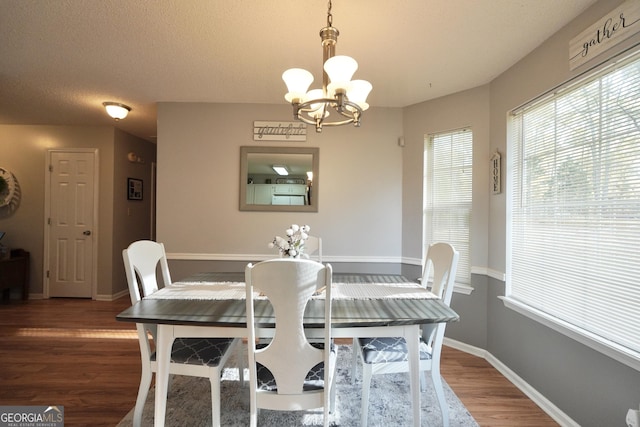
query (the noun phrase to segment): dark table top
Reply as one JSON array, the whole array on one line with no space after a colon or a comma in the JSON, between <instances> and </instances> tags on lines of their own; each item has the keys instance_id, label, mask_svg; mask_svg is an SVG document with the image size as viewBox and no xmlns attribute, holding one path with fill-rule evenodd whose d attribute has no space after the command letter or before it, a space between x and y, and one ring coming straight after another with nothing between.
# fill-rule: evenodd
<instances>
[{"instance_id":1,"label":"dark table top","mask_svg":"<svg viewBox=\"0 0 640 427\"><path fill-rule=\"evenodd\" d=\"M332 327L337 328L409 325L458 321L459 315L439 299L359 299L353 300L333 299L332 304ZM230 327L246 327L246 300L216 300L144 299L115 316L120 321L144 323ZM404 276L388 275L334 274L333 281L347 283L396 283L409 282ZM324 328L324 299L314 299L309 301L305 313L305 328ZM273 311L269 302L265 300L255 300L256 320L260 327L274 327ZM183 280L208 282L213 281L244 281L244 273L202 273Z\"/></svg>"}]
</instances>

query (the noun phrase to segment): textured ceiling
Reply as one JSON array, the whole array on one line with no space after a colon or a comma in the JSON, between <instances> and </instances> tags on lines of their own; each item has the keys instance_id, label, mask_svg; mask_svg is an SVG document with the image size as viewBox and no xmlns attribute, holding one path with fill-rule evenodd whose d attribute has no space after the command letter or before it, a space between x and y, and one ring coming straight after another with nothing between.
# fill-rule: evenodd
<instances>
[{"instance_id":1,"label":"textured ceiling","mask_svg":"<svg viewBox=\"0 0 640 427\"><path fill-rule=\"evenodd\" d=\"M112 125L113 121L103 112L102 101L122 102L134 108L128 117L114 126L151 141L156 134L156 102L284 103L285 88L280 76L286 68L303 67L315 74L314 88L321 82L322 52L318 32L326 23L326 0L173 0L0 0L0 124ZM372 107L402 107L488 83L552 35L597 0L398 0L391 2L372 0L333 0L333 24L340 32L336 53L350 55L360 63L354 78L368 79L374 86L368 101Z\"/></svg>"}]
</instances>

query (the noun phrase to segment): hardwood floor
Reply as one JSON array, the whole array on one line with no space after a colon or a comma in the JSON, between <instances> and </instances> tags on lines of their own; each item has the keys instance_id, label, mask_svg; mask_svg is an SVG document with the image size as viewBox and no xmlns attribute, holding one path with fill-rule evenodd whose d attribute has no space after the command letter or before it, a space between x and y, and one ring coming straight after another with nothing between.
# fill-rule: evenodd
<instances>
[{"instance_id":1,"label":"hardwood floor","mask_svg":"<svg viewBox=\"0 0 640 427\"><path fill-rule=\"evenodd\" d=\"M129 411L135 403L140 376L139 346L133 324L115 321L115 315L129 306L129 298L125 297L113 302L67 299L56 299L37 301L14 301L0 306L0 405L64 405L66 426L115 426ZM443 351L442 372L445 379L481 426L530 426L541 427L558 425L520 391L483 359L446 347Z\"/></svg>"},{"instance_id":2,"label":"hardwood floor","mask_svg":"<svg viewBox=\"0 0 640 427\"><path fill-rule=\"evenodd\" d=\"M455 349L444 346L443 351L441 365L442 376L473 416L480 426L507 427L515 426L522 427L550 427L559 425L514 385L485 360Z\"/></svg>"}]
</instances>

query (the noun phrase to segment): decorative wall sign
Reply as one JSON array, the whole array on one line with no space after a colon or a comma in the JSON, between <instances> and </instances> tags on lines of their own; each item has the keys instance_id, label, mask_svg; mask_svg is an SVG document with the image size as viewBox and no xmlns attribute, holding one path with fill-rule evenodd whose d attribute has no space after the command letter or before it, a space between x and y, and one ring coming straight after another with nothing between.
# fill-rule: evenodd
<instances>
[{"instance_id":1,"label":"decorative wall sign","mask_svg":"<svg viewBox=\"0 0 640 427\"><path fill-rule=\"evenodd\" d=\"M492 194L497 194L501 193L501 155L496 149L496 151L491 158L491 174Z\"/></svg>"},{"instance_id":2,"label":"decorative wall sign","mask_svg":"<svg viewBox=\"0 0 640 427\"><path fill-rule=\"evenodd\" d=\"M292 122L262 121L254 121L253 132L253 139L256 141L306 141L307 129L307 125L298 121Z\"/></svg>"},{"instance_id":3,"label":"decorative wall sign","mask_svg":"<svg viewBox=\"0 0 640 427\"><path fill-rule=\"evenodd\" d=\"M128 190L128 194L127 196L128 200L143 200L143 181L140 179L128 178L128 184L127 186Z\"/></svg>"},{"instance_id":4,"label":"decorative wall sign","mask_svg":"<svg viewBox=\"0 0 640 427\"><path fill-rule=\"evenodd\" d=\"M569 57L570 71L574 69L638 32L640 29L640 2L637 0L628 0L603 17L570 41L569 50Z\"/></svg>"}]
</instances>

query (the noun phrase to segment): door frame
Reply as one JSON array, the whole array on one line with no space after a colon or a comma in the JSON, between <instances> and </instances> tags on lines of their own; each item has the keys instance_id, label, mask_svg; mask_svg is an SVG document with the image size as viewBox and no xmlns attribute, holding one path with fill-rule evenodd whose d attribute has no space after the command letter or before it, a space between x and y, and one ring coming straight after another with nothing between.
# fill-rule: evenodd
<instances>
[{"instance_id":1,"label":"door frame","mask_svg":"<svg viewBox=\"0 0 640 427\"><path fill-rule=\"evenodd\" d=\"M52 153L92 153L94 158L94 200L92 237L93 269L91 273L91 299L95 301L97 294L98 263L99 231L98 215L99 197L99 150L96 148L64 148L60 149L48 149L45 153L45 173L44 216L43 220L44 234L44 240L43 281L43 299L49 299L49 280L48 273L50 270L50 228L49 219L51 215L51 175L50 171L51 157Z\"/></svg>"}]
</instances>

